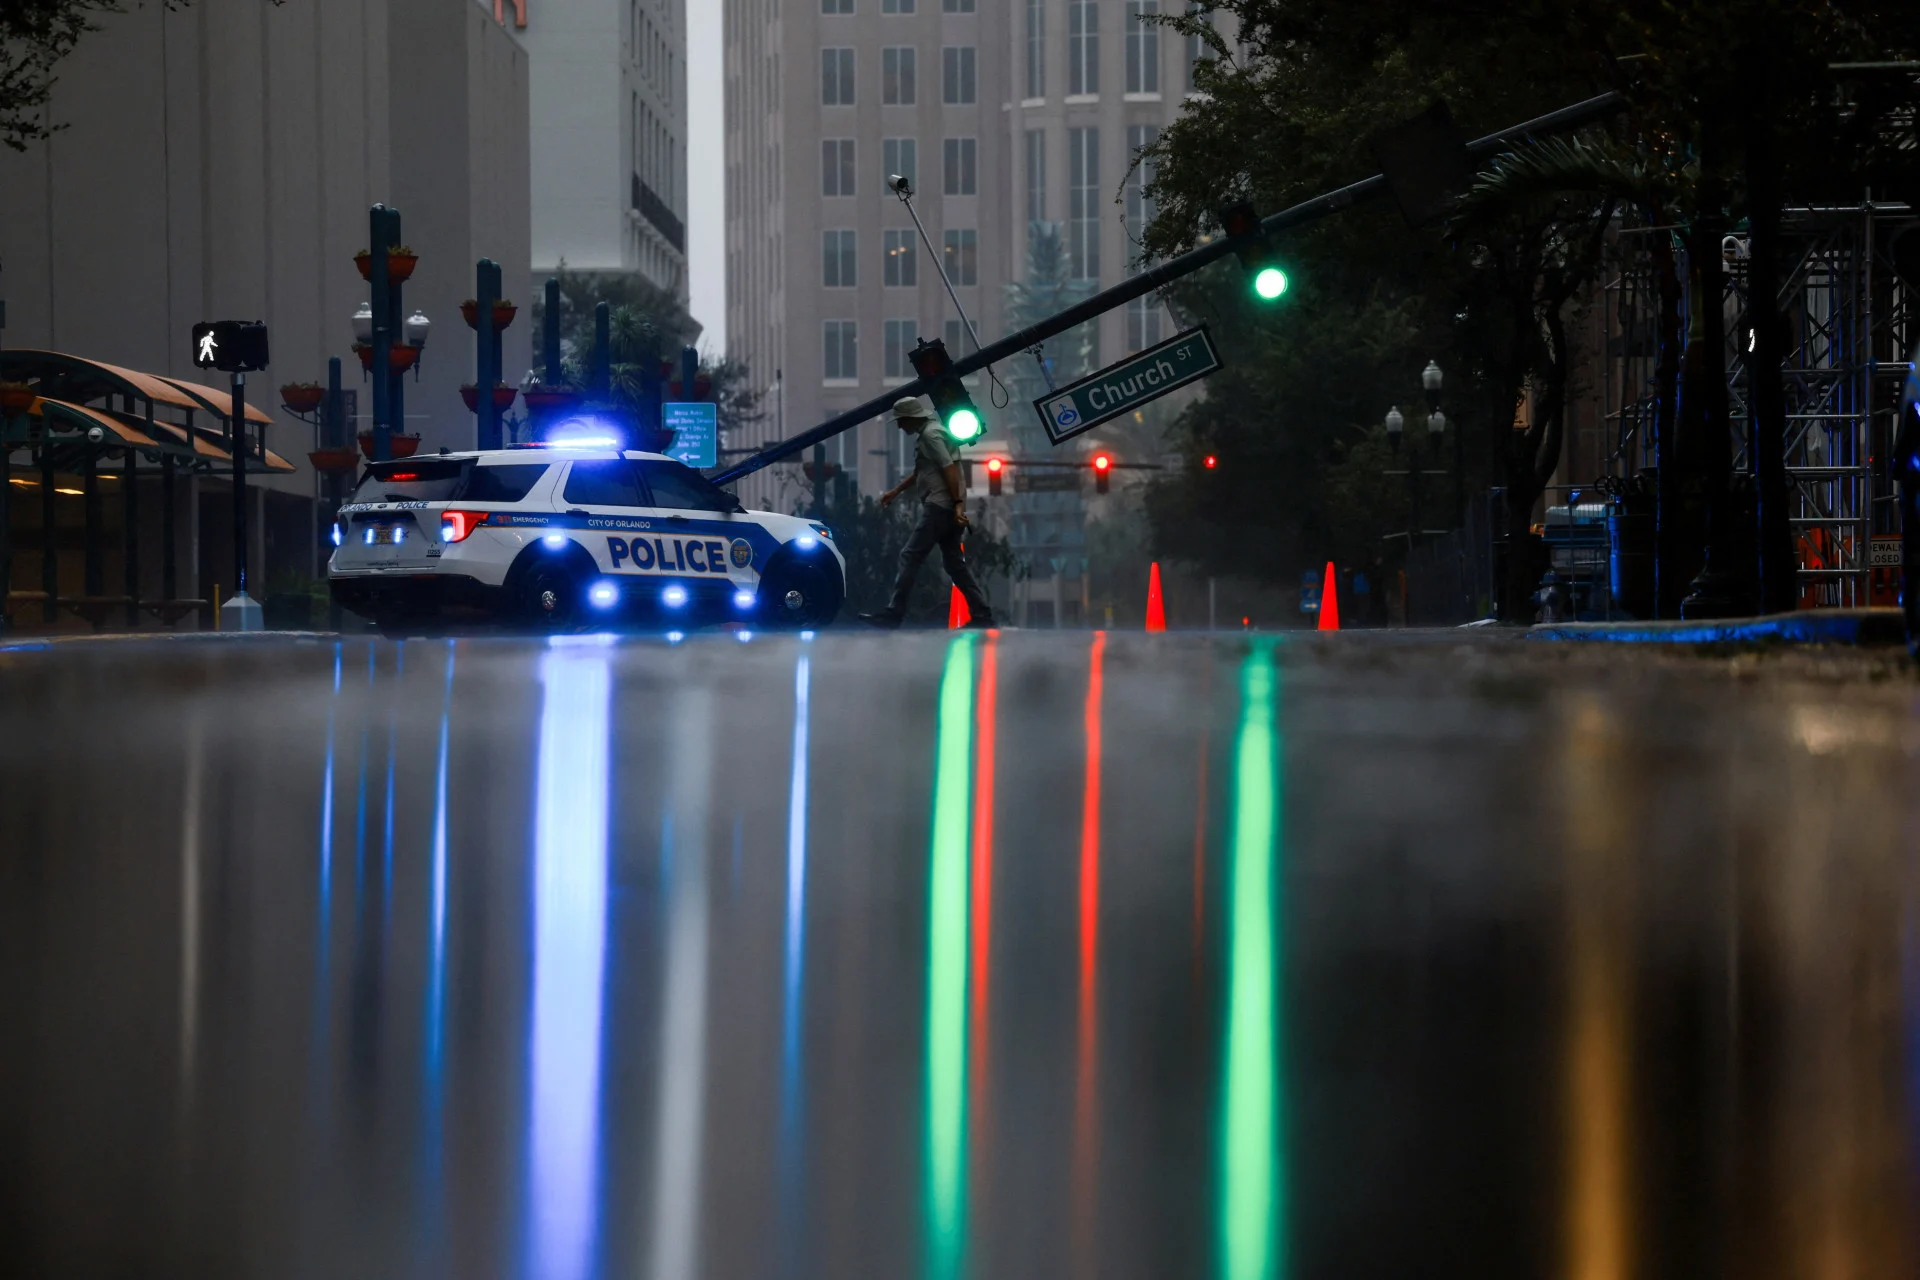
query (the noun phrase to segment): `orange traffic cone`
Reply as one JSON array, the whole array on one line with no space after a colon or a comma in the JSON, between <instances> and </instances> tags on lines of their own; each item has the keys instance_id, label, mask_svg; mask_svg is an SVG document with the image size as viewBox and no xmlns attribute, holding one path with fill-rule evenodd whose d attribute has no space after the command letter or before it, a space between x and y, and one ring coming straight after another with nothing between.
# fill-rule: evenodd
<instances>
[{"instance_id":1,"label":"orange traffic cone","mask_svg":"<svg viewBox=\"0 0 1920 1280\"><path fill-rule=\"evenodd\" d=\"M1318 631L1339 631L1340 627L1337 593L1338 581L1334 564L1328 561L1318 617Z\"/></svg>"},{"instance_id":2,"label":"orange traffic cone","mask_svg":"<svg viewBox=\"0 0 1920 1280\"><path fill-rule=\"evenodd\" d=\"M1167 630L1162 590L1160 566L1157 561L1151 564L1146 608L1145 629L1149 632L1163 632Z\"/></svg>"},{"instance_id":3,"label":"orange traffic cone","mask_svg":"<svg viewBox=\"0 0 1920 1280\"><path fill-rule=\"evenodd\" d=\"M964 627L970 620L970 611L958 587L951 587L949 619L949 629L957 629Z\"/></svg>"}]
</instances>

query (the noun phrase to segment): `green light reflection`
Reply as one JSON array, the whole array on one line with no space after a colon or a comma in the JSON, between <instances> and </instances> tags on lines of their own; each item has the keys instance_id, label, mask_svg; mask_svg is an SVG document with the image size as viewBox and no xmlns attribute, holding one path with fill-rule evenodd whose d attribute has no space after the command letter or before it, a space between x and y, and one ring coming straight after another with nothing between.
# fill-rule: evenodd
<instances>
[{"instance_id":1,"label":"green light reflection","mask_svg":"<svg viewBox=\"0 0 1920 1280\"><path fill-rule=\"evenodd\" d=\"M972 636L960 636L950 643L940 685L929 862L925 1131L925 1211L928 1277L949 1280L961 1274L966 1230L965 1169L966 1005L968 948L968 877L973 671Z\"/></svg>"},{"instance_id":2,"label":"green light reflection","mask_svg":"<svg viewBox=\"0 0 1920 1280\"><path fill-rule=\"evenodd\" d=\"M1220 1273L1224 1280L1269 1280L1283 1274L1287 1249L1285 1216L1283 1011L1278 1001L1284 946L1278 865L1283 816L1281 777L1282 744L1276 718L1279 679L1271 645L1261 644L1248 655L1241 672L1242 713L1238 733L1234 778L1229 891L1229 960L1219 1234Z\"/></svg>"}]
</instances>

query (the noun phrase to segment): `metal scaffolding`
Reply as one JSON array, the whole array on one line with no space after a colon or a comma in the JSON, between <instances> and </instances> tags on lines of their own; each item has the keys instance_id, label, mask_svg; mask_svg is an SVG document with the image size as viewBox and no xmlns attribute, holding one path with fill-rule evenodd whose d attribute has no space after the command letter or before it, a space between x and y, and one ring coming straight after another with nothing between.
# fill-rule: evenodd
<instances>
[{"instance_id":1,"label":"metal scaffolding","mask_svg":"<svg viewBox=\"0 0 1920 1280\"><path fill-rule=\"evenodd\" d=\"M1783 218L1785 249L1779 307L1787 326L1786 384L1789 515L1800 560L1801 607L1856 607L1874 603L1872 540L1897 538L1899 527L1889 461L1907 355L1920 335L1920 218L1905 204L1876 203L1869 196L1856 206L1787 209ZM1665 229L1625 229L1613 239L1605 294L1607 347L1603 394L1611 441L1610 473L1623 478L1653 464L1654 370L1658 352L1658 299L1649 236L1672 234ZM1750 474L1748 277L1745 236L1736 234L1725 241L1727 373L1736 472ZM1676 236L1672 248L1684 279L1685 254Z\"/></svg>"}]
</instances>

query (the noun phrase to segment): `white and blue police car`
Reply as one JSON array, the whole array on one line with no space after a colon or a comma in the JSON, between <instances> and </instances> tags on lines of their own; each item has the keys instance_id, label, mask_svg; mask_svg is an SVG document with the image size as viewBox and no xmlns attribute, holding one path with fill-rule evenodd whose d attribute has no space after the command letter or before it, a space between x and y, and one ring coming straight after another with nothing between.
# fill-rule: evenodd
<instances>
[{"instance_id":1,"label":"white and blue police car","mask_svg":"<svg viewBox=\"0 0 1920 1280\"><path fill-rule=\"evenodd\" d=\"M612 440L421 456L368 464L333 527L329 579L334 600L386 630L461 620L497 622L563 632L617 623L671 627L737 621L758 626L820 627L834 619L844 599L845 563L825 525L800 517L750 510L682 462L656 454L623 450Z\"/></svg>"}]
</instances>

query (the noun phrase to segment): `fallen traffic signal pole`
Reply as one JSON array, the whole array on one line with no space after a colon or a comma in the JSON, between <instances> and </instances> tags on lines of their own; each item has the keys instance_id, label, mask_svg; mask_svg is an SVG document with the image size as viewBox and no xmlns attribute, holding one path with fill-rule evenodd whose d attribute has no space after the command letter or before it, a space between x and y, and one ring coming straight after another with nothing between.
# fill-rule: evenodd
<instances>
[{"instance_id":1,"label":"fallen traffic signal pole","mask_svg":"<svg viewBox=\"0 0 1920 1280\"><path fill-rule=\"evenodd\" d=\"M712 477L715 483L727 485L887 412L898 399L928 393L942 377L957 379L1015 355L1098 316L1159 289L1245 247L1243 240L1223 235L1184 254L1146 270L1059 313L956 360L937 378L923 377L896 387L800 434L772 444ZM1626 102L1621 93L1609 92L1467 143L1468 154L1476 159L1496 154L1522 139L1573 130L1624 109ZM1389 192L1389 180L1385 174L1376 174L1261 219L1260 230L1264 236L1312 223L1361 202Z\"/></svg>"}]
</instances>

